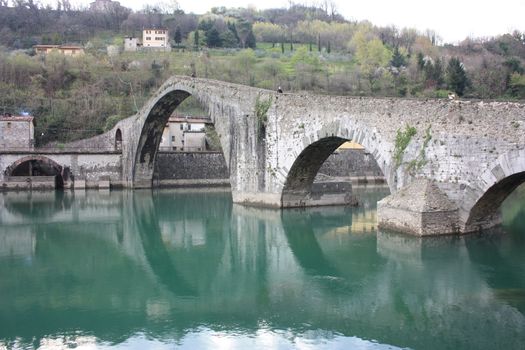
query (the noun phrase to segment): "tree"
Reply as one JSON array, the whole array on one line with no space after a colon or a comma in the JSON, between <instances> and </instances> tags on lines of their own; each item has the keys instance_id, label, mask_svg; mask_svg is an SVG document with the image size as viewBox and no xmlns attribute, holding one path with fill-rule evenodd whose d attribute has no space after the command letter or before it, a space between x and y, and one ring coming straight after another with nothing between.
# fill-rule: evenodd
<instances>
[{"instance_id":1,"label":"tree","mask_svg":"<svg viewBox=\"0 0 525 350\"><path fill-rule=\"evenodd\" d=\"M211 29L206 32L206 42L208 47L221 47L222 45L220 35L218 31L215 27L212 27Z\"/></svg>"},{"instance_id":2,"label":"tree","mask_svg":"<svg viewBox=\"0 0 525 350\"><path fill-rule=\"evenodd\" d=\"M194 46L197 51L199 48L200 43L199 42L199 30L196 30L194 33Z\"/></svg>"},{"instance_id":3,"label":"tree","mask_svg":"<svg viewBox=\"0 0 525 350\"><path fill-rule=\"evenodd\" d=\"M221 42L223 47L233 48L238 47L238 41L234 34L231 30L227 30L220 34L220 36Z\"/></svg>"},{"instance_id":4,"label":"tree","mask_svg":"<svg viewBox=\"0 0 525 350\"><path fill-rule=\"evenodd\" d=\"M177 26L176 29L174 36L174 40L176 44L180 44L182 40L182 34L179 26Z\"/></svg>"},{"instance_id":5,"label":"tree","mask_svg":"<svg viewBox=\"0 0 525 350\"><path fill-rule=\"evenodd\" d=\"M393 53L392 58L390 62L391 66L398 68L399 68L406 65L405 57L401 54L398 47L396 46Z\"/></svg>"},{"instance_id":6,"label":"tree","mask_svg":"<svg viewBox=\"0 0 525 350\"><path fill-rule=\"evenodd\" d=\"M244 45L248 48L255 49L256 47L256 40L252 30L250 30L246 39L246 44Z\"/></svg>"},{"instance_id":7,"label":"tree","mask_svg":"<svg viewBox=\"0 0 525 350\"><path fill-rule=\"evenodd\" d=\"M448 88L454 91L458 96L462 96L469 85L469 81L463 64L457 57L453 57L449 60L447 68L446 76Z\"/></svg>"},{"instance_id":8,"label":"tree","mask_svg":"<svg viewBox=\"0 0 525 350\"><path fill-rule=\"evenodd\" d=\"M513 73L510 78L509 86L510 90L512 96L519 98L525 98L525 75L522 75L518 73Z\"/></svg>"},{"instance_id":9,"label":"tree","mask_svg":"<svg viewBox=\"0 0 525 350\"><path fill-rule=\"evenodd\" d=\"M361 74L368 80L371 91L374 91L377 87L378 80L380 79L384 71L380 68L386 67L389 63L392 57L392 54L390 50L384 46L380 39L376 38L368 39L370 33L366 30L359 30L352 40L352 42L355 48L355 56L359 64Z\"/></svg>"}]
</instances>

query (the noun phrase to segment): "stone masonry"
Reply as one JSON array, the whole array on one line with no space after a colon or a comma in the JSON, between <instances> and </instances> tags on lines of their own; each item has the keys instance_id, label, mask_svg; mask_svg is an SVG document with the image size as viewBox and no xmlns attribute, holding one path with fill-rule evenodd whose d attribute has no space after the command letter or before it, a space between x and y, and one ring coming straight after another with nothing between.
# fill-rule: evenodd
<instances>
[{"instance_id":1,"label":"stone masonry","mask_svg":"<svg viewBox=\"0 0 525 350\"><path fill-rule=\"evenodd\" d=\"M352 140L364 146L377 163L392 193L390 200L400 196L397 191L419 179L429 180L428 184L414 188L409 195L424 202L437 196L447 198L449 202L442 210L447 211L451 202L458 212L448 219L457 222L444 224L442 233L448 232L447 227L457 227L456 232L469 232L493 226L498 223L497 209L508 194L525 180L525 104L506 102L461 101L383 98L343 97L308 94L279 94L275 92L211 80L175 76L168 80L154 95L139 113L118 123L112 131L92 139L77 143L78 147L89 144L113 151L116 147L115 135L122 134L121 178L124 186L138 188L152 186L154 167L163 128L170 114L186 98L192 94L207 110L220 138L225 159L229 169L233 200L237 203L278 207L307 203L316 204L311 195L313 181L324 160L346 140ZM399 220L387 211L388 203L401 203L402 199L383 203L378 212L379 226ZM400 149L398 131L414 127L415 135L408 137L406 149ZM432 214L423 215L430 205L419 205L421 212L405 214L432 220ZM434 196L425 195L430 185ZM404 230L408 232L420 232L416 230ZM439 207L432 210L439 213Z\"/></svg>"}]
</instances>

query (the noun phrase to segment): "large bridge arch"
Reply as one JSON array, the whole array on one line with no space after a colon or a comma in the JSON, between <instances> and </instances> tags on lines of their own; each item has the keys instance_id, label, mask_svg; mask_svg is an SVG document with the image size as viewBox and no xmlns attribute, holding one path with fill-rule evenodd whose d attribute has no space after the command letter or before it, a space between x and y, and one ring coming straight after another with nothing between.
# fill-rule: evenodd
<instances>
[{"instance_id":1,"label":"large bridge arch","mask_svg":"<svg viewBox=\"0 0 525 350\"><path fill-rule=\"evenodd\" d=\"M327 123L319 130L310 130L303 139L303 143L298 145L297 149L290 154L299 154L293 160L292 164L285 176L285 180L281 194L281 207L294 207L307 205L312 196L312 186L315 178L320 168L327 158L340 146L345 142L352 141L361 145L367 150L376 161L391 191L395 191L397 179L395 175L391 170L391 158L388 145L377 131L365 125L359 125L351 118L342 117L337 123Z\"/></svg>"},{"instance_id":2,"label":"large bridge arch","mask_svg":"<svg viewBox=\"0 0 525 350\"><path fill-rule=\"evenodd\" d=\"M133 122L126 127L130 136L128 143L122 143L127 147L124 174L133 188L148 188L152 186L152 180L155 161L164 128L171 114L187 97L194 97L207 112L218 134L228 169L234 168L237 161L235 146L231 146L240 138L233 136L239 134L246 125L240 124L246 116L253 115L253 108L259 89L204 79L175 76L162 85L147 105L133 118ZM235 180L234 173L231 178Z\"/></svg>"},{"instance_id":3,"label":"large bridge arch","mask_svg":"<svg viewBox=\"0 0 525 350\"><path fill-rule=\"evenodd\" d=\"M135 187L151 187L152 176L156 157L164 128L172 112L187 98L192 94L184 89L176 89L166 91L160 95L151 108L145 114L138 140L138 144L136 150L132 175L135 182Z\"/></svg>"}]
</instances>

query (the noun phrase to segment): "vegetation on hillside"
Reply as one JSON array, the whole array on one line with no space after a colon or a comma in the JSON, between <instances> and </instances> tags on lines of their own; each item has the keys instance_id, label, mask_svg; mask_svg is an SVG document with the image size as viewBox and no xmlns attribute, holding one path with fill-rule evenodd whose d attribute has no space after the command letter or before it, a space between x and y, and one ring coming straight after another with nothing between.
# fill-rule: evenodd
<instances>
[{"instance_id":1,"label":"vegetation on hillside","mask_svg":"<svg viewBox=\"0 0 525 350\"><path fill-rule=\"evenodd\" d=\"M29 112L37 118L37 143L43 144L53 141L67 141L100 133L114 125L120 119L134 114L166 79L174 74L187 75L194 73L199 77L216 79L274 90L280 85L285 91L310 91L329 94L423 97L446 97L449 91L465 98L525 99L525 33L516 32L494 38L466 39L457 45L441 45L438 35L431 31L421 33L413 29L375 26L368 22L354 22L345 20L332 5L321 8L295 4L285 9L256 10L252 8L214 8L205 15L186 14L176 4L147 6L142 11L134 12L120 5L104 13L72 8L67 0L59 0L55 8L40 6L32 0L0 1L0 111L14 113ZM163 27L169 29L173 51L169 53L122 52L124 36L140 36L143 27ZM34 44L84 44L86 54L80 57L66 57L56 53L45 56L36 56L31 48ZM107 46L120 47L120 54L108 54Z\"/></svg>"}]
</instances>

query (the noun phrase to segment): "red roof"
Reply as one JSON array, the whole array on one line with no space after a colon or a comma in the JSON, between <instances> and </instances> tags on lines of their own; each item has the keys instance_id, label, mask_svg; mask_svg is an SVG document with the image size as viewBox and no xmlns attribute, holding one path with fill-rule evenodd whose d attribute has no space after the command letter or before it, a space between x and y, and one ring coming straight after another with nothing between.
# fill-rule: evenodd
<instances>
[{"instance_id":1,"label":"red roof","mask_svg":"<svg viewBox=\"0 0 525 350\"><path fill-rule=\"evenodd\" d=\"M0 121L33 121L34 119L34 117L30 116L12 116L0 115Z\"/></svg>"}]
</instances>

